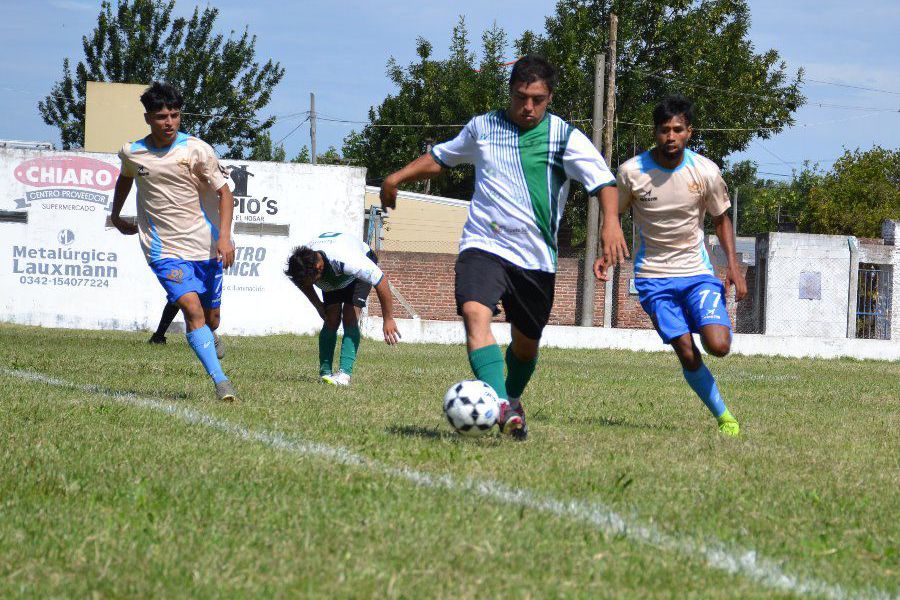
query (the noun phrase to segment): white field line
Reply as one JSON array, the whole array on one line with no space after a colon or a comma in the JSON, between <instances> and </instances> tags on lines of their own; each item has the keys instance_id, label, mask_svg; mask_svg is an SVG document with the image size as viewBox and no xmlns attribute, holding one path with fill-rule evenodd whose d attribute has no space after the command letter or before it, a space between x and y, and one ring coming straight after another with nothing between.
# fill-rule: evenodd
<instances>
[{"instance_id":1,"label":"white field line","mask_svg":"<svg viewBox=\"0 0 900 600\"><path fill-rule=\"evenodd\" d=\"M653 526L633 521L618 514L601 503L559 499L490 481L458 479L446 474L438 475L403 467L394 467L352 452L346 448L307 441L275 431L253 430L174 403L91 385L81 385L34 372L0 368L0 374L20 379L107 397L130 405L171 415L189 424L198 425L242 439L299 456L308 456L325 459L337 464L353 466L407 481L423 488L447 490L456 493L473 493L492 501L542 512L587 523L611 537L621 537L694 559L704 560L710 568L745 577L769 588L790 593L836 599L866 598L889 599L893 596L885 591L871 588L861 591L848 591L839 586L819 580L792 575L784 571L778 561L759 556L755 550L731 546L711 538L701 542L664 533Z\"/></svg>"}]
</instances>

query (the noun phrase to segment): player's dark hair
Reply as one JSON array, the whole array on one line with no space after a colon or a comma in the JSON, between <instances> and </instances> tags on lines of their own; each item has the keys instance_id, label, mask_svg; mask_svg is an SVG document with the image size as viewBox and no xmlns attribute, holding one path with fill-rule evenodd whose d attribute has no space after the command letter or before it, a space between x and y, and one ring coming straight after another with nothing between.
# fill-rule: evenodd
<instances>
[{"instance_id":1,"label":"player's dark hair","mask_svg":"<svg viewBox=\"0 0 900 600\"><path fill-rule=\"evenodd\" d=\"M317 267L319 255L318 252L305 246L298 246L289 257L284 274L299 288L317 275Z\"/></svg>"},{"instance_id":2,"label":"player's dark hair","mask_svg":"<svg viewBox=\"0 0 900 600\"><path fill-rule=\"evenodd\" d=\"M547 86L551 93L554 91L558 81L557 71L547 60L540 56L532 54L529 54L516 61L510 74L509 87L511 88L518 83L524 83L529 84L539 80L543 81Z\"/></svg>"},{"instance_id":3,"label":"player's dark hair","mask_svg":"<svg viewBox=\"0 0 900 600\"><path fill-rule=\"evenodd\" d=\"M146 112L150 113L158 111L164 108L180 110L183 106L183 96L177 88L170 84L163 82L154 81L144 92L141 96L140 100L144 107Z\"/></svg>"},{"instance_id":4,"label":"player's dark hair","mask_svg":"<svg viewBox=\"0 0 900 600\"><path fill-rule=\"evenodd\" d=\"M664 98L655 108L653 112L654 128L657 128L674 117L683 116L686 126L691 126L693 121L694 113L694 103L681 94L674 94Z\"/></svg>"}]
</instances>

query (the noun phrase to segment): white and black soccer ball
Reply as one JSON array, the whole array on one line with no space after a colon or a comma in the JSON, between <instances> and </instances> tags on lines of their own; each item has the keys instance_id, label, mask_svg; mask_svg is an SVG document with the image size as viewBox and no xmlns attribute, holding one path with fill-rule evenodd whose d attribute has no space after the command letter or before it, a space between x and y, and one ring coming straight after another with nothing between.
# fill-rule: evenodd
<instances>
[{"instance_id":1,"label":"white and black soccer ball","mask_svg":"<svg viewBox=\"0 0 900 600\"><path fill-rule=\"evenodd\" d=\"M499 415L500 401L495 391L491 386L480 380L464 380L453 385L449 388L444 397L443 408L445 416L452 427L461 435L474 437L484 434L494 426Z\"/></svg>"}]
</instances>

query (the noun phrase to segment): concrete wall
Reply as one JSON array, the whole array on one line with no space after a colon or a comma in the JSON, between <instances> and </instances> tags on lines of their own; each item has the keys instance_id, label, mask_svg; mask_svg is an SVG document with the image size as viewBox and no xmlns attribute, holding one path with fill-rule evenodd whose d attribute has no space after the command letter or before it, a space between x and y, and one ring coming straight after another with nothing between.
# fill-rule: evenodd
<instances>
[{"instance_id":1,"label":"concrete wall","mask_svg":"<svg viewBox=\"0 0 900 600\"><path fill-rule=\"evenodd\" d=\"M165 301L163 290L147 266L136 236L123 236L105 224L120 163L114 154L0 150L0 211L27 212L27 224L0 218L0 317L2 321L34 325L96 329L154 329ZM348 231L357 235L362 228L365 171L360 168L222 160L231 170L231 185L235 193L234 241L237 247L237 262L224 276L222 332L258 335L279 332L311 333L320 327L320 319L304 297L281 273L290 250L324 231ZM134 190L122 214L135 215Z\"/></svg>"},{"instance_id":2,"label":"concrete wall","mask_svg":"<svg viewBox=\"0 0 900 600\"><path fill-rule=\"evenodd\" d=\"M764 275L764 282L761 288L763 332L767 335L842 338L847 336L851 262L849 237L787 233L770 233L760 237L757 249L757 265Z\"/></svg>"},{"instance_id":3,"label":"concrete wall","mask_svg":"<svg viewBox=\"0 0 900 600\"><path fill-rule=\"evenodd\" d=\"M139 99L148 85L144 84L131 84L96 82L88 81L87 85L85 113L85 151L117 153L125 142L139 139L149 134L149 128L144 119L144 109Z\"/></svg>"}]
</instances>

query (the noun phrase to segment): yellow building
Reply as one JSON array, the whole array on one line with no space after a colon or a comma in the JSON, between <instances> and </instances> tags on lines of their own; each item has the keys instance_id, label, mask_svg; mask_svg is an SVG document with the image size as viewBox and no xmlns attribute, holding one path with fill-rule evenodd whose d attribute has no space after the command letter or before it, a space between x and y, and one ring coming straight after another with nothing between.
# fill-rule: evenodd
<instances>
[{"instance_id":1,"label":"yellow building","mask_svg":"<svg viewBox=\"0 0 900 600\"><path fill-rule=\"evenodd\" d=\"M144 109L140 101L140 96L148 86L147 84L129 84L98 82L88 81L87 85L85 115L85 137L84 150L90 152L104 152L117 153L125 142L141 139L149 133L149 128L144 119Z\"/></svg>"},{"instance_id":2,"label":"yellow building","mask_svg":"<svg viewBox=\"0 0 900 600\"><path fill-rule=\"evenodd\" d=\"M398 193L397 209L388 211L384 224L380 248L389 251L399 251L456 254L463 227L467 217L469 202L460 200L410 192L402 191ZM365 204L366 209L373 205L380 206L379 192L380 188L366 185Z\"/></svg>"}]
</instances>

